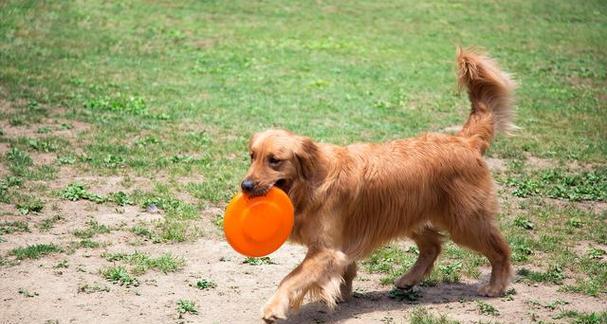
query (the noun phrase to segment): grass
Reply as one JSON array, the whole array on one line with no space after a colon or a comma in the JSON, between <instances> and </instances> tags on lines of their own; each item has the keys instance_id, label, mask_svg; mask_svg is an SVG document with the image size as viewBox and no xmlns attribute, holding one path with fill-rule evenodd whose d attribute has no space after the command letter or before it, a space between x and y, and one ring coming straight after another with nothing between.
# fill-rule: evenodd
<instances>
[{"instance_id":1,"label":"grass","mask_svg":"<svg viewBox=\"0 0 607 324\"><path fill-rule=\"evenodd\" d=\"M76 230L72 233L75 236L82 239L89 239L93 237L97 234L103 234L110 233L111 229L106 225L100 224L94 220L90 220L86 222L87 228Z\"/></svg>"},{"instance_id":2,"label":"grass","mask_svg":"<svg viewBox=\"0 0 607 324\"><path fill-rule=\"evenodd\" d=\"M427 309L420 307L416 307L411 313L409 320L409 324L456 324L460 322L451 320L445 315L437 315L430 313Z\"/></svg>"},{"instance_id":3,"label":"grass","mask_svg":"<svg viewBox=\"0 0 607 324\"><path fill-rule=\"evenodd\" d=\"M482 301L476 301L477 307L479 311L480 314L490 316L499 316L500 314L499 310L490 304L487 303Z\"/></svg>"},{"instance_id":4,"label":"grass","mask_svg":"<svg viewBox=\"0 0 607 324\"><path fill-rule=\"evenodd\" d=\"M571 322L577 324L600 324L607 323L607 312L603 311L604 312L596 312L586 313L575 311L565 311L560 313L555 317L556 319L567 318L571 319Z\"/></svg>"},{"instance_id":5,"label":"grass","mask_svg":"<svg viewBox=\"0 0 607 324\"><path fill-rule=\"evenodd\" d=\"M265 265L274 264L274 262L269 258L271 257L258 257L260 258L252 257L246 257L243 261L242 263L244 264L253 265L251 266Z\"/></svg>"},{"instance_id":6,"label":"grass","mask_svg":"<svg viewBox=\"0 0 607 324\"><path fill-rule=\"evenodd\" d=\"M53 228L56 223L64 219L65 218L61 215L57 214L50 217L46 218L39 223L38 227L40 231L44 232L48 231Z\"/></svg>"},{"instance_id":7,"label":"grass","mask_svg":"<svg viewBox=\"0 0 607 324\"><path fill-rule=\"evenodd\" d=\"M175 257L169 253L162 254L161 256L154 258L140 252L135 252L130 254L122 253L116 253L104 254L104 258L109 261L115 262L116 261L124 261L132 266L132 274L140 275L146 272L150 269L155 269L164 273L173 272L177 271L183 268L185 264L184 258Z\"/></svg>"},{"instance_id":8,"label":"grass","mask_svg":"<svg viewBox=\"0 0 607 324\"><path fill-rule=\"evenodd\" d=\"M575 172L558 169L550 169L539 171L531 172L521 175L517 175L506 180L506 183L514 188L513 193L517 197L541 196L578 201L582 200L603 201L607 201L607 167L602 166L590 171Z\"/></svg>"},{"instance_id":9,"label":"grass","mask_svg":"<svg viewBox=\"0 0 607 324\"><path fill-rule=\"evenodd\" d=\"M21 247L13 249L9 252L9 255L15 256L16 260L33 259L38 259L46 255L60 252L64 251L61 248L53 244L37 244L33 245L29 245L25 247Z\"/></svg>"},{"instance_id":10,"label":"grass","mask_svg":"<svg viewBox=\"0 0 607 324\"><path fill-rule=\"evenodd\" d=\"M217 287L217 284L214 282L210 280L206 279L201 279L197 281L195 285L196 287L197 288L201 290L213 289Z\"/></svg>"},{"instance_id":11,"label":"grass","mask_svg":"<svg viewBox=\"0 0 607 324\"><path fill-rule=\"evenodd\" d=\"M139 284L138 280L134 277L130 275L126 269L122 266L114 266L101 270L102 276L109 281L115 284L119 284L119 285L128 287L131 286L138 286Z\"/></svg>"},{"instance_id":12,"label":"grass","mask_svg":"<svg viewBox=\"0 0 607 324\"><path fill-rule=\"evenodd\" d=\"M180 316L180 317L184 314L189 313L194 315L198 314L198 311L194 302L184 299L179 299L177 303L177 310Z\"/></svg>"},{"instance_id":13,"label":"grass","mask_svg":"<svg viewBox=\"0 0 607 324\"><path fill-rule=\"evenodd\" d=\"M17 232L30 232L29 228L28 223L21 221L14 221L12 222L0 222L0 234L11 234Z\"/></svg>"}]
</instances>

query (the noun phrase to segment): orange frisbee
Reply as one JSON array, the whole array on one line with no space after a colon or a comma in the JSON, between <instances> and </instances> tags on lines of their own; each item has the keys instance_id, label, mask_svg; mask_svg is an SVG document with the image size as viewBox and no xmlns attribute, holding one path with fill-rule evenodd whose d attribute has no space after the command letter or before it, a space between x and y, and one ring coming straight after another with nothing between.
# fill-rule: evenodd
<instances>
[{"instance_id":1,"label":"orange frisbee","mask_svg":"<svg viewBox=\"0 0 607 324\"><path fill-rule=\"evenodd\" d=\"M278 249L288 238L292 230L294 219L294 208L287 194L278 188L272 187L265 196L251 197L240 192L232 199L226 209L224 217L224 234L229 244L238 252L246 256L259 257L267 255Z\"/></svg>"}]
</instances>

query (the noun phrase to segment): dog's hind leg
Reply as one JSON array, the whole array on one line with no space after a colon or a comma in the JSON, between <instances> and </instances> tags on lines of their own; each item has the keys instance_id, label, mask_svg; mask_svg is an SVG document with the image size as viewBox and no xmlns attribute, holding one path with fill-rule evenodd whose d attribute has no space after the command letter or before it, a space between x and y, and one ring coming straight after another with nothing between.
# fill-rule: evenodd
<instances>
[{"instance_id":1,"label":"dog's hind leg","mask_svg":"<svg viewBox=\"0 0 607 324\"><path fill-rule=\"evenodd\" d=\"M511 251L506 241L495 224L494 215L489 212L481 212L468 215L467 220L464 226L453 227L449 229L453 241L458 244L472 249L482 254L488 258L491 264L492 270L489 283L479 288L479 294L492 297L502 295L510 281L512 271L510 261Z\"/></svg>"},{"instance_id":2,"label":"dog's hind leg","mask_svg":"<svg viewBox=\"0 0 607 324\"><path fill-rule=\"evenodd\" d=\"M442 237L437 231L430 227L425 227L419 231L415 232L410 236L416 243L419 249L419 255L416 262L410 270L395 281L396 288L404 289L409 289L423 280L424 277L431 272L435 261L441 251Z\"/></svg>"}]
</instances>

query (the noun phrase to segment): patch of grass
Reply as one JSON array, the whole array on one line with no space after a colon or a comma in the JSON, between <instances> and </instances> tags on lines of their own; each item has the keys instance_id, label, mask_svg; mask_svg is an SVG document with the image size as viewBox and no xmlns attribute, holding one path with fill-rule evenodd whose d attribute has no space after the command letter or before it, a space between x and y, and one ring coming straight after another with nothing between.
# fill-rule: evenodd
<instances>
[{"instance_id":1,"label":"patch of grass","mask_svg":"<svg viewBox=\"0 0 607 324\"><path fill-rule=\"evenodd\" d=\"M121 191L111 193L108 198L108 200L113 202L121 206L131 205L134 204L127 194Z\"/></svg>"},{"instance_id":2,"label":"patch of grass","mask_svg":"<svg viewBox=\"0 0 607 324\"><path fill-rule=\"evenodd\" d=\"M431 313L426 309L421 307L417 307L411 312L409 320L409 324L456 324L460 322L451 320L445 315L435 315Z\"/></svg>"},{"instance_id":3,"label":"patch of grass","mask_svg":"<svg viewBox=\"0 0 607 324\"><path fill-rule=\"evenodd\" d=\"M57 162L62 165L71 165L76 163L78 158L72 155L63 155L57 157Z\"/></svg>"},{"instance_id":4,"label":"patch of grass","mask_svg":"<svg viewBox=\"0 0 607 324\"><path fill-rule=\"evenodd\" d=\"M188 313L196 315L198 312L195 303L189 300L184 299L180 299L177 303L177 310L180 315L180 317L184 314Z\"/></svg>"},{"instance_id":5,"label":"patch of grass","mask_svg":"<svg viewBox=\"0 0 607 324\"><path fill-rule=\"evenodd\" d=\"M151 230L144 226L140 225L136 225L131 228L131 232L139 236L141 236L148 240L155 240L155 233Z\"/></svg>"},{"instance_id":6,"label":"patch of grass","mask_svg":"<svg viewBox=\"0 0 607 324\"><path fill-rule=\"evenodd\" d=\"M17 232L30 232L30 230L28 224L22 221L14 221L12 222L0 222L0 234L9 234Z\"/></svg>"},{"instance_id":7,"label":"patch of grass","mask_svg":"<svg viewBox=\"0 0 607 324\"><path fill-rule=\"evenodd\" d=\"M100 247L101 245L100 243L92 240L88 238L84 239L83 239L78 242L78 246L84 248L90 248L92 249Z\"/></svg>"},{"instance_id":8,"label":"patch of grass","mask_svg":"<svg viewBox=\"0 0 607 324\"><path fill-rule=\"evenodd\" d=\"M64 269L69 268L69 264L67 259L66 261L65 259L57 263L53 268L58 269Z\"/></svg>"},{"instance_id":9,"label":"patch of grass","mask_svg":"<svg viewBox=\"0 0 607 324\"><path fill-rule=\"evenodd\" d=\"M582 200L607 201L607 167L598 167L590 171L574 172L561 169L552 169L534 172L530 172L524 175L509 178L506 183L514 188L513 194L519 197L540 196L578 201Z\"/></svg>"},{"instance_id":10,"label":"patch of grass","mask_svg":"<svg viewBox=\"0 0 607 324\"><path fill-rule=\"evenodd\" d=\"M412 289L403 289L395 288L391 290L390 290L388 294L388 298L395 299L402 302L402 301L409 302L415 302L421 298L421 295L419 291Z\"/></svg>"},{"instance_id":11,"label":"patch of grass","mask_svg":"<svg viewBox=\"0 0 607 324\"><path fill-rule=\"evenodd\" d=\"M63 216L57 214L57 215L52 216L43 220L38 226L39 230L44 232L48 231L53 228L56 223L64 219Z\"/></svg>"},{"instance_id":12,"label":"patch of grass","mask_svg":"<svg viewBox=\"0 0 607 324\"><path fill-rule=\"evenodd\" d=\"M83 184L75 182L77 183L72 183L67 186L61 193L61 197L65 199L73 201L82 200L88 200L99 203L106 201L106 198L96 194L89 192Z\"/></svg>"},{"instance_id":13,"label":"patch of grass","mask_svg":"<svg viewBox=\"0 0 607 324\"><path fill-rule=\"evenodd\" d=\"M260 258L252 257L248 257L244 259L242 263L245 264L256 266L262 265L266 265L275 264L270 258L271 257L258 257Z\"/></svg>"},{"instance_id":14,"label":"patch of grass","mask_svg":"<svg viewBox=\"0 0 607 324\"><path fill-rule=\"evenodd\" d=\"M81 229L73 231L73 235L79 238L84 239L89 239L93 237L97 234L103 234L110 233L111 229L106 225L100 224L95 220L90 220L86 222L87 227L85 229Z\"/></svg>"},{"instance_id":15,"label":"patch of grass","mask_svg":"<svg viewBox=\"0 0 607 324\"><path fill-rule=\"evenodd\" d=\"M517 216L514 220L514 225L527 230L533 230L534 226L534 224L528 219L522 216Z\"/></svg>"},{"instance_id":16,"label":"patch of grass","mask_svg":"<svg viewBox=\"0 0 607 324\"><path fill-rule=\"evenodd\" d=\"M394 280L412 266L417 256L416 256L415 252L406 252L394 246L388 246L377 250L368 258L362 263L369 272L386 274L386 276L380 280L384 284L392 284Z\"/></svg>"},{"instance_id":17,"label":"patch of grass","mask_svg":"<svg viewBox=\"0 0 607 324\"><path fill-rule=\"evenodd\" d=\"M196 282L195 287L201 290L203 290L212 289L217 287L217 284L214 282L210 280L206 279L201 279Z\"/></svg>"},{"instance_id":18,"label":"patch of grass","mask_svg":"<svg viewBox=\"0 0 607 324\"><path fill-rule=\"evenodd\" d=\"M607 323L607 312L603 311L604 312L594 312L588 313L580 312L573 310L568 310L570 311L565 311L558 314L555 319L567 318L572 319L572 323L577 324L602 324Z\"/></svg>"},{"instance_id":19,"label":"patch of grass","mask_svg":"<svg viewBox=\"0 0 607 324\"><path fill-rule=\"evenodd\" d=\"M20 138L18 142L27 145L28 148L39 152L46 153L55 152L60 150L63 148L68 146L70 144L65 139L58 137L47 137L45 138L39 138L35 139L29 138Z\"/></svg>"},{"instance_id":20,"label":"patch of grass","mask_svg":"<svg viewBox=\"0 0 607 324\"><path fill-rule=\"evenodd\" d=\"M115 284L119 284L119 285L128 287L131 286L138 286L139 284L138 280L130 275L126 269L122 266L114 266L105 269L101 271L102 276L106 279Z\"/></svg>"},{"instance_id":21,"label":"patch of grass","mask_svg":"<svg viewBox=\"0 0 607 324\"><path fill-rule=\"evenodd\" d=\"M21 200L15 204L17 209L22 215L26 215L32 213L36 213L41 212L44 207L44 204L39 198L30 196L21 196L19 200Z\"/></svg>"},{"instance_id":22,"label":"patch of grass","mask_svg":"<svg viewBox=\"0 0 607 324\"><path fill-rule=\"evenodd\" d=\"M140 252L135 252L130 254L121 253L103 254L104 258L109 261L122 261L126 262L132 266L132 272L137 275L143 274L150 269L155 269L164 273L179 271L185 265L185 261L183 258L175 257L169 253L162 254L161 256L154 258Z\"/></svg>"},{"instance_id":23,"label":"patch of grass","mask_svg":"<svg viewBox=\"0 0 607 324\"><path fill-rule=\"evenodd\" d=\"M482 301L476 301L477 307L479 311L480 314L490 316L499 316L500 314L499 310L490 304L487 303Z\"/></svg>"},{"instance_id":24,"label":"patch of grass","mask_svg":"<svg viewBox=\"0 0 607 324\"><path fill-rule=\"evenodd\" d=\"M41 257L49 254L62 252L63 250L59 247L53 244L36 244L34 245L30 245L23 247L16 248L10 251L9 255L15 256L17 260L32 259L37 259Z\"/></svg>"},{"instance_id":25,"label":"patch of grass","mask_svg":"<svg viewBox=\"0 0 607 324\"><path fill-rule=\"evenodd\" d=\"M551 266L547 271L543 272L532 271L528 269L524 268L518 270L516 274L520 276L524 279L532 282L551 283L559 285L561 284L565 278L562 267L558 266Z\"/></svg>"}]
</instances>

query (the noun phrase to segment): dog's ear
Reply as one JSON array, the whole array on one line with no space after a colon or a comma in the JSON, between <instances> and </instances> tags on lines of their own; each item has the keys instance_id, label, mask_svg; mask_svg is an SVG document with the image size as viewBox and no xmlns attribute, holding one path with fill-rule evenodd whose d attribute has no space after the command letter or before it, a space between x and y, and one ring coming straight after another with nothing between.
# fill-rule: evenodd
<instances>
[{"instance_id":1,"label":"dog's ear","mask_svg":"<svg viewBox=\"0 0 607 324\"><path fill-rule=\"evenodd\" d=\"M297 147L294 152L296 158L297 158L299 166L299 171L304 179L309 180L313 178L315 174L318 170L318 163L319 149L317 145L310 139L306 137L299 137Z\"/></svg>"}]
</instances>

